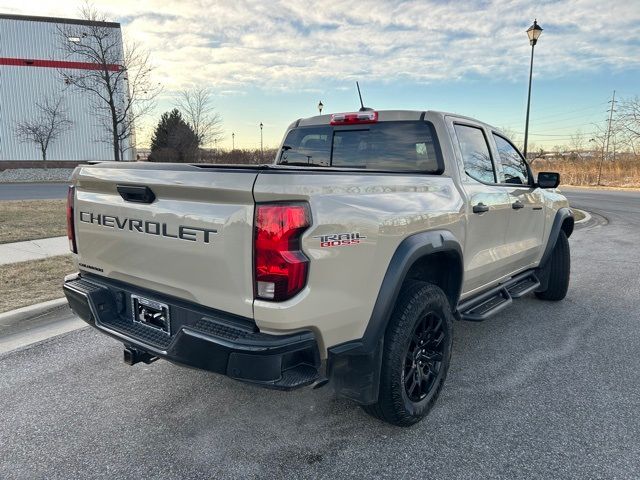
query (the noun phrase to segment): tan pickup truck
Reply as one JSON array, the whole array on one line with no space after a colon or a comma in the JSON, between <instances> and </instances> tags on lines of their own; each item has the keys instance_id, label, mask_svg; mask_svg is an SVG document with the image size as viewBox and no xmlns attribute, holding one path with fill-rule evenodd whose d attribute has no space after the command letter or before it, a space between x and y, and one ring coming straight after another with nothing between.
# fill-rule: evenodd
<instances>
[{"instance_id":1,"label":"tan pickup truck","mask_svg":"<svg viewBox=\"0 0 640 480\"><path fill-rule=\"evenodd\" d=\"M65 279L64 290L72 309L89 324L124 343L124 358L129 364L165 359L278 390L329 384L340 395L358 402L371 414L395 425L411 425L428 413L443 386L450 361L454 320L483 321L529 292L544 300L561 300L567 292L570 271L569 238L575 221L566 199L556 189L560 178L554 173L540 173L536 180L518 150L498 129L469 118L435 111L363 111L296 120L288 129L273 165L231 166L201 164L103 163L77 167L69 190L67 214L69 239L79 272Z\"/></svg>"}]
</instances>

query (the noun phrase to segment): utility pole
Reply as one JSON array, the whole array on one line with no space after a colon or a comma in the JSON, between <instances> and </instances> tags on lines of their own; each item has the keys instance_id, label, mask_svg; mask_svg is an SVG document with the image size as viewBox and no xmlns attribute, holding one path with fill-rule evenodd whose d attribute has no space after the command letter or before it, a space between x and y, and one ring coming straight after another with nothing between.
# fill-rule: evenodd
<instances>
[{"instance_id":1,"label":"utility pole","mask_svg":"<svg viewBox=\"0 0 640 480\"><path fill-rule=\"evenodd\" d=\"M233 131L232 136L232 151L235 150L235 134Z\"/></svg>"},{"instance_id":2,"label":"utility pole","mask_svg":"<svg viewBox=\"0 0 640 480\"><path fill-rule=\"evenodd\" d=\"M597 185L600 185L602 165L605 157L608 157L609 145L611 131L612 117L614 111L615 101L615 90L613 91L612 100L608 103L612 103L609 112L609 116L607 132L605 152L602 156L599 168L598 178Z\"/></svg>"}]
</instances>

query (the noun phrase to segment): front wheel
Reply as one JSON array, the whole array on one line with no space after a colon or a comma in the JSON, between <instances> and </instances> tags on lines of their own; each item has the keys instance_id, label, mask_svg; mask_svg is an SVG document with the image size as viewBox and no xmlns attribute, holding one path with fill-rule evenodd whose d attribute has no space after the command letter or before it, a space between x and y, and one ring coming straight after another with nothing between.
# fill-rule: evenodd
<instances>
[{"instance_id":1,"label":"front wheel","mask_svg":"<svg viewBox=\"0 0 640 480\"><path fill-rule=\"evenodd\" d=\"M425 282L411 281L404 287L394 310L385 334L378 401L374 404L363 407L366 412L375 417L392 424L400 426L409 426L417 422L429 413L440 393L448 371L451 354L453 317L449 303L444 293L438 286Z\"/></svg>"}]
</instances>

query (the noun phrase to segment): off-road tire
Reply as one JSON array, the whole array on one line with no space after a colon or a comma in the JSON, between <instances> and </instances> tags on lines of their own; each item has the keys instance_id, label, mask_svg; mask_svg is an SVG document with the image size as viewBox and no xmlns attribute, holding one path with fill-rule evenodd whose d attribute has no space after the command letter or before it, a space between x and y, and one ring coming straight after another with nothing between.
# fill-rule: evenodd
<instances>
[{"instance_id":1,"label":"off-road tire","mask_svg":"<svg viewBox=\"0 0 640 480\"><path fill-rule=\"evenodd\" d=\"M554 301L558 301L564 299L567 293L570 279L570 246L565 232L561 230L558 237L550 258L547 263L543 268L542 276L548 276L547 288L543 291L534 292L539 299Z\"/></svg>"},{"instance_id":2,"label":"off-road tire","mask_svg":"<svg viewBox=\"0 0 640 480\"><path fill-rule=\"evenodd\" d=\"M368 414L391 424L405 427L416 423L428 414L438 397L447 375L451 356L453 320L450 304L445 294L438 286L426 282L410 281L405 284L394 309L385 333L378 399L377 403L362 407ZM422 390L420 394L423 398L416 394L415 388ZM423 360L419 367L416 358ZM438 363L434 358L442 358ZM441 338L439 344L436 338ZM407 375L413 370L413 375ZM421 333L416 333L418 328Z\"/></svg>"}]
</instances>

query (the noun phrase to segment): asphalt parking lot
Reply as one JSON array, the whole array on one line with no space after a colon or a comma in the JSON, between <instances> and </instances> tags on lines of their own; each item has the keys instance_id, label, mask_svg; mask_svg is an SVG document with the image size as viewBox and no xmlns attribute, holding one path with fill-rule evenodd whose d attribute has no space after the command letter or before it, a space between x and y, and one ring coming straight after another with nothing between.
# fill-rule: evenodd
<instances>
[{"instance_id":1,"label":"asphalt parking lot","mask_svg":"<svg viewBox=\"0 0 640 480\"><path fill-rule=\"evenodd\" d=\"M499 315L483 323L457 322L450 375L436 407L425 421L407 430L389 426L367 416L355 405L333 397L329 389L280 392L259 389L211 374L161 362L130 367L121 362L121 345L87 327L0 356L0 478L333 478L638 478L640 470L640 193L572 190L566 192L573 205L595 212L593 220L572 235L572 281L567 299L559 303L549 303L527 296Z\"/></svg>"}]
</instances>

